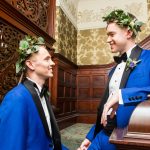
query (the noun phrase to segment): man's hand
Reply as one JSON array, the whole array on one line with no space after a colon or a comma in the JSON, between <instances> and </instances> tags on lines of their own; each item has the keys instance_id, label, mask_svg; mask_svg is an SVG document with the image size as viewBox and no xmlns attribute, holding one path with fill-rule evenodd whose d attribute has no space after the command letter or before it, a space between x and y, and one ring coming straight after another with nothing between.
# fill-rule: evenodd
<instances>
[{"instance_id":1,"label":"man's hand","mask_svg":"<svg viewBox=\"0 0 150 150\"><path fill-rule=\"evenodd\" d=\"M85 139L77 150L87 150L91 143L88 139Z\"/></svg>"},{"instance_id":2,"label":"man's hand","mask_svg":"<svg viewBox=\"0 0 150 150\"><path fill-rule=\"evenodd\" d=\"M119 93L117 90L117 92L112 95L114 96L111 96L111 97L104 106L104 107L101 119L101 124L103 124L103 126L106 126L107 122L107 118L108 112L111 108L112 110L110 115L112 119L113 118L118 107L119 103Z\"/></svg>"}]
</instances>

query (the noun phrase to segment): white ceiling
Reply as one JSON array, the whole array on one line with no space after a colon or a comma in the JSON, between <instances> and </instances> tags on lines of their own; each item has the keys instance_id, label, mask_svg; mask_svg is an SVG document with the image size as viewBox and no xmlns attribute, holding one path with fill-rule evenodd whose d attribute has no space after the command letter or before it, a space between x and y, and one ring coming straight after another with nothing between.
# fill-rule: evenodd
<instances>
[{"instance_id":1,"label":"white ceiling","mask_svg":"<svg viewBox=\"0 0 150 150\"><path fill-rule=\"evenodd\" d=\"M82 30L94 28L101 28L105 27L105 23L103 23L102 19L102 15L103 16L114 9L122 9L127 11L133 14L140 20L144 22L147 22L148 18L147 1L148 0L56 0L56 1L57 6L60 6L69 19L78 30Z\"/></svg>"}]
</instances>

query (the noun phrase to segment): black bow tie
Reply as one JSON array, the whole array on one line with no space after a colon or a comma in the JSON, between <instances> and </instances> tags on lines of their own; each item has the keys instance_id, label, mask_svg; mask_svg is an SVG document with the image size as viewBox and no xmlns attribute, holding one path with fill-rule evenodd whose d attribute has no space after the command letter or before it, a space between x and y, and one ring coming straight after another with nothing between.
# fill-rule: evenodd
<instances>
[{"instance_id":1,"label":"black bow tie","mask_svg":"<svg viewBox=\"0 0 150 150\"><path fill-rule=\"evenodd\" d=\"M40 93L40 97L41 97L45 96L48 92L48 87L44 85Z\"/></svg>"},{"instance_id":2,"label":"black bow tie","mask_svg":"<svg viewBox=\"0 0 150 150\"><path fill-rule=\"evenodd\" d=\"M42 91L38 93L40 93L40 97L42 98L44 96L48 93L48 87L45 85L44 85L41 90ZM37 90L38 89L38 91L40 90L38 88L36 84L34 84L34 86Z\"/></svg>"},{"instance_id":3,"label":"black bow tie","mask_svg":"<svg viewBox=\"0 0 150 150\"><path fill-rule=\"evenodd\" d=\"M127 55L128 54L124 53L120 56L114 56L114 61L119 64L120 63L123 61L126 62L127 60Z\"/></svg>"}]
</instances>

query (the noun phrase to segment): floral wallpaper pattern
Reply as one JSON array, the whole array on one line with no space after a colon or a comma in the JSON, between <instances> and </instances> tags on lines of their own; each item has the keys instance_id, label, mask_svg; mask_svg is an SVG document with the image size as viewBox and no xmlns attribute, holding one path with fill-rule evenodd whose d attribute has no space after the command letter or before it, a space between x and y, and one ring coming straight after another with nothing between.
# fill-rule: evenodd
<instances>
[{"instance_id":1,"label":"floral wallpaper pattern","mask_svg":"<svg viewBox=\"0 0 150 150\"><path fill-rule=\"evenodd\" d=\"M76 64L77 62L77 31L76 29L66 16L63 12L60 7L57 7L56 14L56 20L55 35L56 43L54 44L55 52L61 54Z\"/></svg>"}]
</instances>

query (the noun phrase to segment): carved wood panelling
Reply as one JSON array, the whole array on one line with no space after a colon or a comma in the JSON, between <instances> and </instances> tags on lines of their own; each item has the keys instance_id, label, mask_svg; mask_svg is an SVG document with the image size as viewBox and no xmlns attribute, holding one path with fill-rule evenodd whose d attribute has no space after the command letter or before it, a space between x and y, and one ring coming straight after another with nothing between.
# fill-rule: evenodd
<instances>
[{"instance_id":1,"label":"carved wood panelling","mask_svg":"<svg viewBox=\"0 0 150 150\"><path fill-rule=\"evenodd\" d=\"M53 34L54 30L55 29L53 29L46 31L40 28L39 27L37 24L33 23L33 21L29 20L25 15L16 10L16 8L5 0L1 0L3 1L0 1L0 8L1 12L0 13L0 17L2 18L14 26L18 29L22 31L27 34L41 36L45 39L46 43L46 45L50 48L51 48L55 41L51 36ZM48 10L50 15L47 16L49 16L54 13L51 13L54 9L56 7L53 2L50 10ZM49 22L52 24L55 21L53 20ZM50 25L49 25L48 29L49 28L54 26ZM50 0L50 2L52 1L56 1L54 0Z\"/></svg>"},{"instance_id":2,"label":"carved wood panelling","mask_svg":"<svg viewBox=\"0 0 150 150\"><path fill-rule=\"evenodd\" d=\"M25 16L31 21L37 25L37 26L45 31L49 30L48 29L48 24L49 20L48 19L49 14L48 10L50 2L50 0L6 0L7 2L13 6L21 13Z\"/></svg>"},{"instance_id":3,"label":"carved wood panelling","mask_svg":"<svg viewBox=\"0 0 150 150\"><path fill-rule=\"evenodd\" d=\"M22 37L25 35L23 33L15 28L11 25L6 22L7 21L1 20L0 21L0 92L0 99L1 101L4 95L9 90L14 86L17 84L18 78L15 73L15 65L17 58L17 54L16 50L18 47L19 40L23 38Z\"/></svg>"}]
</instances>

